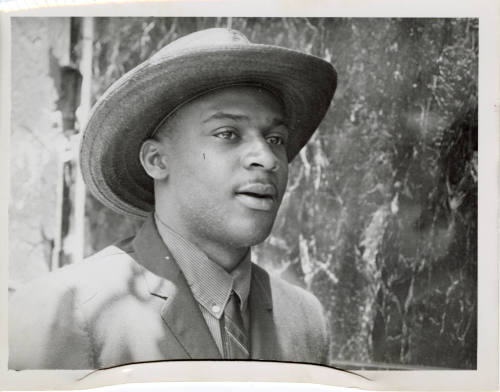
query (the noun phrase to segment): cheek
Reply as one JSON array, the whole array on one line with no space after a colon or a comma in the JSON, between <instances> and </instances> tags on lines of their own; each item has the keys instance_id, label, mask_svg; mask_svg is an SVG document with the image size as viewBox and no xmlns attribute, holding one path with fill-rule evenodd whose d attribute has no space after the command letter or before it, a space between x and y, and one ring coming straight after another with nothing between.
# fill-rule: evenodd
<instances>
[{"instance_id":1,"label":"cheek","mask_svg":"<svg viewBox=\"0 0 500 392\"><path fill-rule=\"evenodd\" d=\"M213 199L214 202L219 199L229 196L231 192L230 183L232 171L230 161L227 157L223 160L215 154L208 151L202 151L196 154L192 154L184 159L184 163L177 173L179 182L182 184L183 192L186 192L186 197L200 197L204 199Z\"/></svg>"}]
</instances>

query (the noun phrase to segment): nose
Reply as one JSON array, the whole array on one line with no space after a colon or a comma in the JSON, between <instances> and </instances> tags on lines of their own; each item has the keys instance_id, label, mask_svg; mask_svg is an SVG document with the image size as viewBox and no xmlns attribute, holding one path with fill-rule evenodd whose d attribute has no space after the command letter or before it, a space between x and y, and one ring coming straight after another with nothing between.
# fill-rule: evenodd
<instances>
[{"instance_id":1,"label":"nose","mask_svg":"<svg viewBox=\"0 0 500 392\"><path fill-rule=\"evenodd\" d=\"M271 145L261 136L253 138L248 143L247 149L243 157L243 166L248 169L259 168L269 171L277 171L280 167L280 161L272 149Z\"/></svg>"}]
</instances>

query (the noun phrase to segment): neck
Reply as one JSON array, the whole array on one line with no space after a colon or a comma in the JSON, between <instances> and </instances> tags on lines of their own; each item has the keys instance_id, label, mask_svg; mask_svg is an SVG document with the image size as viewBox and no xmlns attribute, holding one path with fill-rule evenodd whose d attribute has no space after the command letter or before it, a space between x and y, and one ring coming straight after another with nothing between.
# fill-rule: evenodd
<instances>
[{"instance_id":1,"label":"neck","mask_svg":"<svg viewBox=\"0 0 500 392\"><path fill-rule=\"evenodd\" d=\"M229 249L225 247L205 241L197 241L194 239L186 238L193 243L202 251L206 254L208 258L216 263L223 268L228 272L231 272L235 268L244 260L246 256L249 251L249 248L241 248Z\"/></svg>"},{"instance_id":2,"label":"neck","mask_svg":"<svg viewBox=\"0 0 500 392\"><path fill-rule=\"evenodd\" d=\"M158 211L156 211L156 215L160 222L174 230L174 231L193 244L199 249L206 254L208 258L223 268L228 272L230 272L240 264L245 258L249 251L249 247L231 247L230 244L217 242L201 236L194 235L182 225L176 223L176 219L170 219Z\"/></svg>"}]
</instances>

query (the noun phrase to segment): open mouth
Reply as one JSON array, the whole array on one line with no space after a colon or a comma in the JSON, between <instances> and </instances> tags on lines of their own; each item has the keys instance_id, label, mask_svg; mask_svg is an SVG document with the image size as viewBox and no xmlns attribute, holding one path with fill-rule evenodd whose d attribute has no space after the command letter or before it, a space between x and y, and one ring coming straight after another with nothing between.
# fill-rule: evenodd
<instances>
[{"instance_id":1,"label":"open mouth","mask_svg":"<svg viewBox=\"0 0 500 392\"><path fill-rule=\"evenodd\" d=\"M261 199L267 199L272 200L274 199L273 195L269 194L263 194L252 192L237 192L237 194L245 195L247 196L256 198Z\"/></svg>"},{"instance_id":2,"label":"open mouth","mask_svg":"<svg viewBox=\"0 0 500 392\"><path fill-rule=\"evenodd\" d=\"M250 183L238 188L235 192L235 196L242 204L251 209L258 210L269 211L274 208L277 195L277 191L275 186L269 183Z\"/></svg>"}]
</instances>

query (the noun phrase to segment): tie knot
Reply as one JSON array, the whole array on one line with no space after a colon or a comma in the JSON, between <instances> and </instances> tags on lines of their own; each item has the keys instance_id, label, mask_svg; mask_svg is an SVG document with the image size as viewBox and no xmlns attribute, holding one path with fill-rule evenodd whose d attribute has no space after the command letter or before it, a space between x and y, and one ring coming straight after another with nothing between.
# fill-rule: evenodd
<instances>
[{"instance_id":1,"label":"tie knot","mask_svg":"<svg viewBox=\"0 0 500 392\"><path fill-rule=\"evenodd\" d=\"M240 301L238 295L233 291L232 291L227 302L225 310L226 316L230 317L232 319L238 318L238 314L241 317Z\"/></svg>"},{"instance_id":2,"label":"tie knot","mask_svg":"<svg viewBox=\"0 0 500 392\"><path fill-rule=\"evenodd\" d=\"M239 306L241 305L241 302L239 297L237 293L233 290L232 290L228 301L231 301Z\"/></svg>"}]
</instances>

